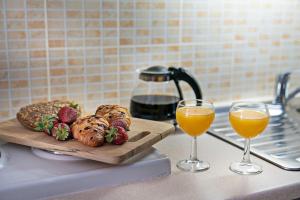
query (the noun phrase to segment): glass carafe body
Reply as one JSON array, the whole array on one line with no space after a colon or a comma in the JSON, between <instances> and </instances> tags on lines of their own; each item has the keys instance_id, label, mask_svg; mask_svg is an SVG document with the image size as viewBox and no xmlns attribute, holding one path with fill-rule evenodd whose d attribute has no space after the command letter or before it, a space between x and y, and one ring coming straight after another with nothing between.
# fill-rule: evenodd
<instances>
[{"instance_id":1,"label":"glass carafe body","mask_svg":"<svg viewBox=\"0 0 300 200\"><path fill-rule=\"evenodd\" d=\"M137 84L135 88L132 93L130 104L130 111L132 116L134 117L153 120L162 121L167 120L171 120L175 119L175 114L177 105L180 99L176 86L173 80L169 81L164 81L160 82L154 81L146 81L139 79Z\"/></svg>"}]
</instances>

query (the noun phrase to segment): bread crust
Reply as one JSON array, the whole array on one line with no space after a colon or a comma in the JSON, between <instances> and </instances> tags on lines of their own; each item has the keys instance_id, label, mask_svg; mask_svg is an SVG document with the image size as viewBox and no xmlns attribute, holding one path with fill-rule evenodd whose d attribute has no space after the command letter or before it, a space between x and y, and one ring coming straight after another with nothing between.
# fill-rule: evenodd
<instances>
[{"instance_id":1,"label":"bread crust","mask_svg":"<svg viewBox=\"0 0 300 200\"><path fill-rule=\"evenodd\" d=\"M57 114L60 109L61 108L65 106L69 106L73 103L69 101L52 100L54 101L45 102L41 102L29 105L22 107L16 115L16 117L21 124L25 127L31 130L36 131L35 129L36 127L36 123L40 121L43 115L48 115L57 116ZM78 111L78 116L80 116L81 112L81 110L79 106L76 110Z\"/></svg>"},{"instance_id":2,"label":"bread crust","mask_svg":"<svg viewBox=\"0 0 300 200\"><path fill-rule=\"evenodd\" d=\"M102 105L97 108L95 115L98 116L104 117L109 123L110 125L113 121L118 120L124 120L126 123L128 128L131 124L131 120L130 115L128 109L119 105Z\"/></svg>"},{"instance_id":3,"label":"bread crust","mask_svg":"<svg viewBox=\"0 0 300 200\"><path fill-rule=\"evenodd\" d=\"M82 118L79 118L72 124L71 129L74 138L86 145L93 147L102 146L105 142L105 131L109 128L109 124L105 118L94 115L90 115Z\"/></svg>"}]
</instances>

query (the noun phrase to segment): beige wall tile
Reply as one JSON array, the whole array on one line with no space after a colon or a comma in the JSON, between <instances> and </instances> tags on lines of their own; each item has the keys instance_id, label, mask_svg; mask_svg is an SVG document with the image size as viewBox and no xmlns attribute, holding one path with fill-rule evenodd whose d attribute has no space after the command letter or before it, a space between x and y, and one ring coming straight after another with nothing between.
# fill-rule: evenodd
<instances>
[{"instance_id":1,"label":"beige wall tile","mask_svg":"<svg viewBox=\"0 0 300 200\"><path fill-rule=\"evenodd\" d=\"M50 19L64 19L65 13L62 9L62 11L58 10L47 10L47 18Z\"/></svg>"},{"instance_id":2,"label":"beige wall tile","mask_svg":"<svg viewBox=\"0 0 300 200\"><path fill-rule=\"evenodd\" d=\"M53 29L58 30L56 29L60 30L63 30L65 25L64 22L65 21L57 20L48 20L47 24L48 28L48 29L52 30Z\"/></svg>"},{"instance_id":3,"label":"beige wall tile","mask_svg":"<svg viewBox=\"0 0 300 200\"><path fill-rule=\"evenodd\" d=\"M12 80L11 83L12 88L24 88L28 87L28 80Z\"/></svg>"},{"instance_id":4,"label":"beige wall tile","mask_svg":"<svg viewBox=\"0 0 300 200\"><path fill-rule=\"evenodd\" d=\"M67 81L65 77L54 77L56 76L50 78L51 87L53 86L60 87L60 86L64 87L66 85Z\"/></svg>"},{"instance_id":5,"label":"beige wall tile","mask_svg":"<svg viewBox=\"0 0 300 200\"><path fill-rule=\"evenodd\" d=\"M65 41L63 40L49 40L49 43L48 41L49 48L61 48L65 46Z\"/></svg>"},{"instance_id":6,"label":"beige wall tile","mask_svg":"<svg viewBox=\"0 0 300 200\"><path fill-rule=\"evenodd\" d=\"M62 0L47 0L46 2L47 4L47 8L54 9L60 9L64 8L64 1Z\"/></svg>"},{"instance_id":7,"label":"beige wall tile","mask_svg":"<svg viewBox=\"0 0 300 200\"><path fill-rule=\"evenodd\" d=\"M25 7L24 1L22 0L10 0L6 2L6 8L11 9L24 9Z\"/></svg>"},{"instance_id":8,"label":"beige wall tile","mask_svg":"<svg viewBox=\"0 0 300 200\"><path fill-rule=\"evenodd\" d=\"M67 18L72 19L77 19L82 17L83 15L81 11L75 11L71 10L73 11L67 11Z\"/></svg>"},{"instance_id":9,"label":"beige wall tile","mask_svg":"<svg viewBox=\"0 0 300 200\"><path fill-rule=\"evenodd\" d=\"M96 10L100 9L100 2L97 0L87 0L83 3L85 3L84 7L87 9L92 10Z\"/></svg>"},{"instance_id":10,"label":"beige wall tile","mask_svg":"<svg viewBox=\"0 0 300 200\"><path fill-rule=\"evenodd\" d=\"M7 24L7 28L10 29L14 30L15 29L24 29L25 27L25 21L8 21Z\"/></svg>"},{"instance_id":11,"label":"beige wall tile","mask_svg":"<svg viewBox=\"0 0 300 200\"><path fill-rule=\"evenodd\" d=\"M68 74L71 75L82 75L84 73L84 69L83 66L79 65L81 66L76 66L68 67L67 70Z\"/></svg>"},{"instance_id":12,"label":"beige wall tile","mask_svg":"<svg viewBox=\"0 0 300 200\"><path fill-rule=\"evenodd\" d=\"M33 40L28 42L28 47L31 49L45 49L45 41L43 40Z\"/></svg>"},{"instance_id":13,"label":"beige wall tile","mask_svg":"<svg viewBox=\"0 0 300 200\"><path fill-rule=\"evenodd\" d=\"M34 69L33 71L33 68L30 72L30 77L33 78L44 78L46 79L47 77L47 73L46 69ZM43 86L45 85L47 84L43 84ZM34 83L33 81L32 83Z\"/></svg>"},{"instance_id":14,"label":"beige wall tile","mask_svg":"<svg viewBox=\"0 0 300 200\"><path fill-rule=\"evenodd\" d=\"M30 67L33 68L39 68L43 67L46 68L47 64L46 60L42 59L36 60L31 59L30 62Z\"/></svg>"},{"instance_id":15,"label":"beige wall tile","mask_svg":"<svg viewBox=\"0 0 300 200\"><path fill-rule=\"evenodd\" d=\"M46 13L42 10L30 10L28 11L27 12L27 18L31 20L42 19L44 19L44 15L45 17L44 13ZM47 17L49 17L48 14Z\"/></svg>"},{"instance_id":16,"label":"beige wall tile","mask_svg":"<svg viewBox=\"0 0 300 200\"><path fill-rule=\"evenodd\" d=\"M27 46L27 42L26 41L22 41L18 40L20 41L16 41L12 40L14 41L8 41L8 48L11 49L26 49Z\"/></svg>"},{"instance_id":17,"label":"beige wall tile","mask_svg":"<svg viewBox=\"0 0 300 200\"><path fill-rule=\"evenodd\" d=\"M86 58L86 64L89 65L97 65L101 64L101 61L99 57L89 57L91 58Z\"/></svg>"},{"instance_id":18,"label":"beige wall tile","mask_svg":"<svg viewBox=\"0 0 300 200\"><path fill-rule=\"evenodd\" d=\"M42 0L27 0L27 7L30 8L44 8L44 1Z\"/></svg>"},{"instance_id":19,"label":"beige wall tile","mask_svg":"<svg viewBox=\"0 0 300 200\"><path fill-rule=\"evenodd\" d=\"M88 76L87 79L87 83L94 83L101 82L101 75L95 75L93 76Z\"/></svg>"},{"instance_id":20,"label":"beige wall tile","mask_svg":"<svg viewBox=\"0 0 300 200\"><path fill-rule=\"evenodd\" d=\"M299 66L300 55L294 50L300 48L298 17L298 8L290 1L255 2L247 3L236 0L228 1L220 1L220 4L208 3L201 1L150 1L138 0L134 1L100 0L11 0L0 4L0 71L0 95L7 100L0 102L9 107L11 100L14 106L20 106L31 101L36 102L48 99L48 91L51 98L67 99L72 98L89 105L83 105L88 108L103 103L128 103L137 75L135 70L155 65L182 66L191 71L200 82L207 97L216 101L227 101L252 97L256 94L260 96L272 95L276 74L280 72L295 69ZM4 108L0 108L0 120L17 111L18 107ZM187 84L182 86L187 92L186 96L192 96L192 92ZM45 13L47 13L47 20L45 25ZM9 93L14 95L10 100ZM285 6L290 9L281 9ZM1 8L4 4L7 8Z\"/></svg>"},{"instance_id":21,"label":"beige wall tile","mask_svg":"<svg viewBox=\"0 0 300 200\"><path fill-rule=\"evenodd\" d=\"M83 4L81 0L66 0L66 8L69 9L78 9L82 8Z\"/></svg>"},{"instance_id":22,"label":"beige wall tile","mask_svg":"<svg viewBox=\"0 0 300 200\"><path fill-rule=\"evenodd\" d=\"M68 65L72 66L77 65L83 65L83 59L79 58L70 58L68 61Z\"/></svg>"},{"instance_id":23,"label":"beige wall tile","mask_svg":"<svg viewBox=\"0 0 300 200\"><path fill-rule=\"evenodd\" d=\"M33 99L34 97L37 102L38 98L41 102L42 101L41 98L44 99L44 98L48 99L46 97L48 93L48 88L31 88L31 94Z\"/></svg>"},{"instance_id":24,"label":"beige wall tile","mask_svg":"<svg viewBox=\"0 0 300 200\"><path fill-rule=\"evenodd\" d=\"M9 81L5 80L0 80L0 89L9 89Z\"/></svg>"},{"instance_id":25,"label":"beige wall tile","mask_svg":"<svg viewBox=\"0 0 300 200\"><path fill-rule=\"evenodd\" d=\"M48 101L48 98L46 97L34 97L31 99L32 103L35 103L44 102Z\"/></svg>"},{"instance_id":26,"label":"beige wall tile","mask_svg":"<svg viewBox=\"0 0 300 200\"><path fill-rule=\"evenodd\" d=\"M27 62L28 64L27 60L10 60L9 63L9 68L12 69L23 69L27 67Z\"/></svg>"},{"instance_id":27,"label":"beige wall tile","mask_svg":"<svg viewBox=\"0 0 300 200\"><path fill-rule=\"evenodd\" d=\"M45 58L46 56L46 51L44 50L32 50L34 51L30 51L30 57L33 58Z\"/></svg>"},{"instance_id":28,"label":"beige wall tile","mask_svg":"<svg viewBox=\"0 0 300 200\"><path fill-rule=\"evenodd\" d=\"M83 84L84 82L84 77L82 76L77 76L75 77L69 77L68 79L68 83L71 84Z\"/></svg>"},{"instance_id":29,"label":"beige wall tile","mask_svg":"<svg viewBox=\"0 0 300 200\"><path fill-rule=\"evenodd\" d=\"M100 17L100 12L98 11L85 11L85 18L92 19L99 19Z\"/></svg>"},{"instance_id":30,"label":"beige wall tile","mask_svg":"<svg viewBox=\"0 0 300 200\"><path fill-rule=\"evenodd\" d=\"M116 28L117 26L117 21L110 20L107 20L103 21L103 27L106 28Z\"/></svg>"},{"instance_id":31,"label":"beige wall tile","mask_svg":"<svg viewBox=\"0 0 300 200\"><path fill-rule=\"evenodd\" d=\"M10 101L12 102L12 107L15 108L19 108L29 104L29 99L16 99L18 100L14 100ZM15 109L18 110L20 109Z\"/></svg>"},{"instance_id":32,"label":"beige wall tile","mask_svg":"<svg viewBox=\"0 0 300 200\"><path fill-rule=\"evenodd\" d=\"M9 74L10 79L13 80L22 79L20 78L24 79L28 77L28 73L27 68L25 68L21 70L10 71Z\"/></svg>"},{"instance_id":33,"label":"beige wall tile","mask_svg":"<svg viewBox=\"0 0 300 200\"><path fill-rule=\"evenodd\" d=\"M11 11L6 11L6 18L9 19L24 19L25 13L24 11L13 11L9 10Z\"/></svg>"},{"instance_id":34,"label":"beige wall tile","mask_svg":"<svg viewBox=\"0 0 300 200\"><path fill-rule=\"evenodd\" d=\"M50 71L50 75L53 76L64 76L66 74L66 70L63 68L59 68L57 69L51 69Z\"/></svg>"},{"instance_id":35,"label":"beige wall tile","mask_svg":"<svg viewBox=\"0 0 300 200\"><path fill-rule=\"evenodd\" d=\"M31 40L36 39L45 39L45 31L42 31L36 30L34 31L30 31L30 35L29 39Z\"/></svg>"},{"instance_id":36,"label":"beige wall tile","mask_svg":"<svg viewBox=\"0 0 300 200\"><path fill-rule=\"evenodd\" d=\"M59 94L66 95L67 94L67 90L66 87L59 86L61 87L51 87L51 94L54 95L61 95Z\"/></svg>"},{"instance_id":37,"label":"beige wall tile","mask_svg":"<svg viewBox=\"0 0 300 200\"><path fill-rule=\"evenodd\" d=\"M31 29L44 29L45 27L44 21L29 21L28 24L28 28Z\"/></svg>"},{"instance_id":38,"label":"beige wall tile","mask_svg":"<svg viewBox=\"0 0 300 200\"><path fill-rule=\"evenodd\" d=\"M26 35L27 34L23 31L12 31L8 33L8 39L11 40L20 40L25 39Z\"/></svg>"}]
</instances>

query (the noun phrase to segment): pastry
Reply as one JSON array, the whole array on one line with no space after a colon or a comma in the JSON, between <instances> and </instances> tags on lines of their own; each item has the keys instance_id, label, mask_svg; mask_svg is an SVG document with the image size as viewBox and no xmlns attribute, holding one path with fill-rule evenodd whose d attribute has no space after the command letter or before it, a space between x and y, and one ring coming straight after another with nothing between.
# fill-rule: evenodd
<instances>
[{"instance_id":1,"label":"pastry","mask_svg":"<svg viewBox=\"0 0 300 200\"><path fill-rule=\"evenodd\" d=\"M93 147L101 146L104 144L105 140L105 131L109 128L109 124L105 118L98 116L94 115L90 115L82 118L79 118L72 124L71 129L74 138L86 145Z\"/></svg>"},{"instance_id":2,"label":"pastry","mask_svg":"<svg viewBox=\"0 0 300 200\"><path fill-rule=\"evenodd\" d=\"M130 115L128 109L119 105L102 105L97 108L95 115L98 116L104 117L109 123L111 125L114 121L118 121L120 120L125 122L128 130L131 123Z\"/></svg>"},{"instance_id":3,"label":"pastry","mask_svg":"<svg viewBox=\"0 0 300 200\"><path fill-rule=\"evenodd\" d=\"M47 115L50 116L54 116L56 117L58 112L61 108L65 106L75 107L78 112L79 117L81 113L81 110L79 106L75 105L71 102L69 101L65 101L55 100L53 101L36 103L22 107L16 115L17 118L20 123L24 126L34 131L37 131L36 126L37 128L37 123L41 120L43 116Z\"/></svg>"}]
</instances>

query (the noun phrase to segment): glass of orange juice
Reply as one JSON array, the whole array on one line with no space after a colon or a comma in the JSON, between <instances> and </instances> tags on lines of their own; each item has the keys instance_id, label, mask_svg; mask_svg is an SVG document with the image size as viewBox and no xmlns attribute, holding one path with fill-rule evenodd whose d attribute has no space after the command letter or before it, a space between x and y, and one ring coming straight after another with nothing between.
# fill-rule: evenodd
<instances>
[{"instance_id":1,"label":"glass of orange juice","mask_svg":"<svg viewBox=\"0 0 300 200\"><path fill-rule=\"evenodd\" d=\"M189 159L182 160L177 163L178 168L184 171L189 171L193 172L202 171L209 169L209 163L197 159L197 136L201 135L207 131L213 121L215 116L215 112L213 104L210 102L202 100L195 99L193 100L183 100L178 103L176 111L176 118L177 122L182 130L189 135L192 136L192 148L191 153Z\"/></svg>"},{"instance_id":2,"label":"glass of orange juice","mask_svg":"<svg viewBox=\"0 0 300 200\"><path fill-rule=\"evenodd\" d=\"M241 137L245 138L245 142L243 158L242 158L241 162L235 162L230 165L230 170L236 173L241 174L258 174L262 172L262 167L257 164L251 162L250 157L250 139L255 137L263 132L267 126L269 121L269 112L266 104L261 103L247 102L239 102L237 103L233 103L230 109L229 116L229 120L233 128Z\"/></svg>"}]
</instances>

